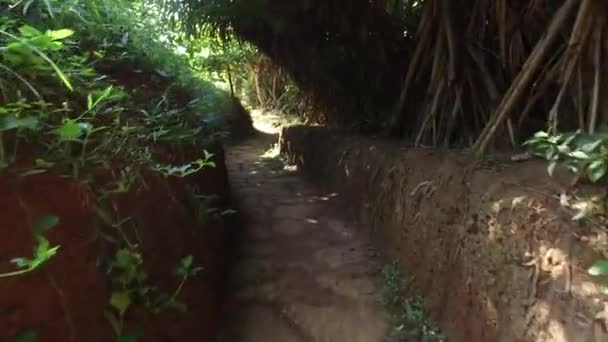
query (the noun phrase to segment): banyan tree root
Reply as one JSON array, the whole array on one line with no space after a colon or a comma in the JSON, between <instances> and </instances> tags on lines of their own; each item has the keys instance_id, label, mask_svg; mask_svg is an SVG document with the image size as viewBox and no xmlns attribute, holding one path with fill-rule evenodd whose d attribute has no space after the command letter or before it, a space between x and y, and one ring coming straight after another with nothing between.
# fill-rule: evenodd
<instances>
[{"instance_id":1,"label":"banyan tree root","mask_svg":"<svg viewBox=\"0 0 608 342\"><path fill-rule=\"evenodd\" d=\"M551 51L556 40L559 36L561 29L578 3L578 0L567 0L556 14L546 32L528 58L521 71L512 83L492 116L479 137L473 148L478 154L483 154L498 128L521 100L526 93L531 83L534 79L547 56Z\"/></svg>"},{"instance_id":2,"label":"banyan tree root","mask_svg":"<svg viewBox=\"0 0 608 342\"><path fill-rule=\"evenodd\" d=\"M543 87L543 83L558 82L560 89L547 116L548 125L551 132L559 131L560 108L564 107L564 101L568 98L572 103L567 108L575 108L578 113L564 112L567 116L578 115L578 128L593 133L598 126L599 104L601 80L606 78L605 70L608 65L601 65L601 56L608 46L601 38L606 36L606 10L606 5L599 0L567 0L555 15L552 22L544 36L538 43L516 79L511 85L473 147L478 156L484 154L496 135L498 130L508 117L513 114L531 87ZM552 51L559 50L554 45L578 5L578 11L566 47L555 63L560 72L556 74L539 75L539 71ZM604 108L604 124L607 114L608 108ZM566 125L564 129L572 129L571 125ZM572 82L572 77L576 77L576 82ZM589 77L590 72L594 77Z\"/></svg>"},{"instance_id":3,"label":"banyan tree root","mask_svg":"<svg viewBox=\"0 0 608 342\"><path fill-rule=\"evenodd\" d=\"M608 74L607 56L608 50L608 4L601 0L563 0L558 2L490 0L463 1L428 0L424 4L414 51L390 120L391 130L410 137L418 144L436 145L471 144L477 154L482 154L495 144L498 137L515 145L527 138L533 129L541 129L543 121L552 131L581 129L592 132L608 121L608 97L608 88L605 84Z\"/></svg>"}]
</instances>

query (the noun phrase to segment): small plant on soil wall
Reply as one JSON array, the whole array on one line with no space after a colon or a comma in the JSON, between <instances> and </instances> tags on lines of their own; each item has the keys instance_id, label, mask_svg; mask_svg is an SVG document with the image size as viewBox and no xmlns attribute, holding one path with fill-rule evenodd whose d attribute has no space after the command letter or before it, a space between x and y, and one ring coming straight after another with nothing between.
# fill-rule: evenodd
<instances>
[{"instance_id":1,"label":"small plant on soil wall","mask_svg":"<svg viewBox=\"0 0 608 342\"><path fill-rule=\"evenodd\" d=\"M175 274L181 279L180 283L178 287L174 293L171 300L175 302L184 285L188 279L195 276L204 269L201 267L197 267L193 266L193 257L190 255L181 259L179 264L175 270Z\"/></svg>"},{"instance_id":2,"label":"small plant on soil wall","mask_svg":"<svg viewBox=\"0 0 608 342\"><path fill-rule=\"evenodd\" d=\"M411 341L414 337L417 341L428 342L441 342L446 341L445 337L430 321L429 316L424 307L423 300L419 297L406 298L405 293L411 281L402 275L395 264L384 266L382 272L384 280L384 285L381 291L381 299L382 303L390 313L393 324L391 335L395 341Z\"/></svg>"},{"instance_id":3,"label":"small plant on soil wall","mask_svg":"<svg viewBox=\"0 0 608 342\"><path fill-rule=\"evenodd\" d=\"M209 151L203 150L204 156L199 159L187 164L177 166L156 164L158 165L151 168L154 170L160 172L166 176L173 176L182 178L198 172L205 168L210 167L215 167L216 165L214 161L212 161L213 154L208 152Z\"/></svg>"},{"instance_id":4,"label":"small plant on soil wall","mask_svg":"<svg viewBox=\"0 0 608 342\"><path fill-rule=\"evenodd\" d=\"M576 175L572 183L575 184L583 178L595 183L602 181L608 172L608 133L601 133L589 134L578 131L577 132L552 135L546 132L539 132L524 144L530 153L544 158L549 161L548 170L549 175L552 176L557 165L563 164ZM600 217L604 215L605 199L597 196L588 198L576 198L572 200L563 194L560 202L576 211L572 218L576 221L584 219L591 220L595 217Z\"/></svg>"},{"instance_id":5,"label":"small plant on soil wall","mask_svg":"<svg viewBox=\"0 0 608 342\"><path fill-rule=\"evenodd\" d=\"M33 255L31 258L23 257L13 259L10 261L20 269L18 270L6 273L0 273L0 278L12 277L25 274L35 270L50 260L57 253L59 246L52 247L43 234L58 224L60 220L55 216L43 216L37 220L35 224L32 226L32 230L36 243L33 249Z\"/></svg>"},{"instance_id":6,"label":"small plant on soil wall","mask_svg":"<svg viewBox=\"0 0 608 342\"><path fill-rule=\"evenodd\" d=\"M576 174L575 182L584 177L594 183L602 179L608 172L608 132L590 134L579 131L553 135L542 131L537 133L524 144L531 154L542 157L549 161L548 170L549 174L552 175L557 165L561 163Z\"/></svg>"},{"instance_id":7,"label":"small plant on soil wall","mask_svg":"<svg viewBox=\"0 0 608 342\"><path fill-rule=\"evenodd\" d=\"M551 176L556 167L560 163L564 164L567 168L576 174L573 184L577 183L580 179L586 179L595 184L605 178L608 173L608 132L600 132L592 134L578 132L551 135L546 132L538 132L529 140L525 144L531 154L543 157L549 161L548 171ZM578 221L584 219L594 222L598 219L605 225L606 219L606 199L601 197L583 198L576 199L571 205L563 194L561 201L567 204L577 212L571 219ZM597 260L588 270L588 274L597 279L600 284L603 293L608 294L608 260Z\"/></svg>"},{"instance_id":8,"label":"small plant on soil wall","mask_svg":"<svg viewBox=\"0 0 608 342\"><path fill-rule=\"evenodd\" d=\"M38 340L38 334L36 331L28 329L28 330L23 331L19 332L16 336L11 339L11 342L37 342Z\"/></svg>"},{"instance_id":9,"label":"small plant on soil wall","mask_svg":"<svg viewBox=\"0 0 608 342\"><path fill-rule=\"evenodd\" d=\"M128 248L124 248L117 251L110 266L110 273L112 291L109 301L112 311L106 311L106 317L110 323L119 341L137 341L137 335L125 330L125 319L127 314L132 307L139 305L143 306L147 311L154 314L166 309L174 309L184 313L187 309L186 305L178 301L178 297L188 279L197 275L203 268L193 266L193 256L183 257L174 271L179 280L179 284L176 290L171 294L164 292L149 282L148 276L144 270L142 255L138 253L135 246Z\"/></svg>"}]
</instances>

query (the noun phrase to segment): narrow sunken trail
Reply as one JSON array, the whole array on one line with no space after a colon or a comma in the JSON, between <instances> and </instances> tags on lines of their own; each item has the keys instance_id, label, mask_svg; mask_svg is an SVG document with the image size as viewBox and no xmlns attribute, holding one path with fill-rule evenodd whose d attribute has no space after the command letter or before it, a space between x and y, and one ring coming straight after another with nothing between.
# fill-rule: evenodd
<instances>
[{"instance_id":1,"label":"narrow sunken trail","mask_svg":"<svg viewBox=\"0 0 608 342\"><path fill-rule=\"evenodd\" d=\"M379 264L371 244L356 228L355 224L344 220L344 209L338 205L339 195L325 193L293 171L285 171L279 160L262 157L274 141L272 136L258 135L230 149L228 155L228 162L233 191L245 225L240 232L235 265L229 286L225 312L226 323L220 342L374 342L387 341L387 318L379 302Z\"/></svg>"}]
</instances>

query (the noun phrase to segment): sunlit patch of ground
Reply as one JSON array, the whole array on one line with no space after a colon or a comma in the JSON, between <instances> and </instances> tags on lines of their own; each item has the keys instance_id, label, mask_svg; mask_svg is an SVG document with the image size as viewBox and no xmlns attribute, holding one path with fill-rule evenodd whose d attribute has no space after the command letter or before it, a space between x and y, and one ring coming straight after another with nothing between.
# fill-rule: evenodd
<instances>
[{"instance_id":1,"label":"sunlit patch of ground","mask_svg":"<svg viewBox=\"0 0 608 342\"><path fill-rule=\"evenodd\" d=\"M273 144L270 148L261 155L261 161L265 164L274 172L280 171L291 172L297 171L297 165L290 165L284 156L280 153L280 149L279 144Z\"/></svg>"},{"instance_id":2,"label":"sunlit patch of ground","mask_svg":"<svg viewBox=\"0 0 608 342\"><path fill-rule=\"evenodd\" d=\"M287 126L302 123L300 119L296 116L282 113L275 111L267 111L256 109L251 111L251 116L253 121L253 125L255 129L261 132L269 134L278 134L283 126Z\"/></svg>"}]
</instances>

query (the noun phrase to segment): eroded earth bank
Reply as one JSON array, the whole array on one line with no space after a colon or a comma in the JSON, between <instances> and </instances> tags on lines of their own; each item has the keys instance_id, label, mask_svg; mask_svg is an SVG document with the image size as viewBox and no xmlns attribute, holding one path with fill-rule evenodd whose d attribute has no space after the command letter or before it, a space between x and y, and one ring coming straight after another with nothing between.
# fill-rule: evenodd
<instances>
[{"instance_id":1,"label":"eroded earth bank","mask_svg":"<svg viewBox=\"0 0 608 342\"><path fill-rule=\"evenodd\" d=\"M604 302L599 287L587 274L586 269L600 257L592 247L600 245L606 226L585 220L572 221L572 206L563 203L592 195L605 196L606 188L582 186L575 188L569 186L572 176L564 172L548 178L545 163L540 161L511 162L509 156L477 161L466 153L433 149L416 149L379 139L348 136L326 128L297 126L284 129L280 137L281 149L298 168L349 202L352 216L373 237L375 245L388 260L397 260L403 269L413 280L410 291L424 296L427 306L451 341L607 341Z\"/></svg>"}]
</instances>

